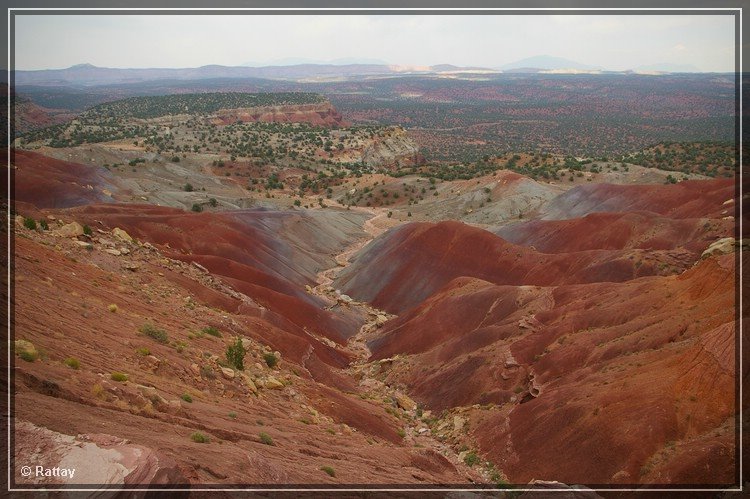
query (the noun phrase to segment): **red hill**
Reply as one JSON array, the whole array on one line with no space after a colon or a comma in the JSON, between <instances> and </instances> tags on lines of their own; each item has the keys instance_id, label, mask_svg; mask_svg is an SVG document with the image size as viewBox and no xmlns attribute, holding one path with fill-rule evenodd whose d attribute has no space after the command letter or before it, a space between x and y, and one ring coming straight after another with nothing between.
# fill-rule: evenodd
<instances>
[{"instance_id":1,"label":"red hill","mask_svg":"<svg viewBox=\"0 0 750 499\"><path fill-rule=\"evenodd\" d=\"M652 252L637 250L597 250L555 254L543 254L527 247L512 244L487 231L456 222L416 223L399 226L385 234L360 253L353 264L342 272L338 282L343 290L353 296L393 313L400 313L418 304L453 279L464 276L473 277L497 284L550 286L570 283L605 282L621 282L640 276L682 270L696 259L683 249Z\"/></svg>"}]
</instances>

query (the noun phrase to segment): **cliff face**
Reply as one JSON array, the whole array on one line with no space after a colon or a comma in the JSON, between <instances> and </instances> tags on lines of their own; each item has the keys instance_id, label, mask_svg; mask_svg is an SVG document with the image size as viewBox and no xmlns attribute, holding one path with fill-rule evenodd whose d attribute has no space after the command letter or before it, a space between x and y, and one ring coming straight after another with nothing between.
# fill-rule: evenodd
<instances>
[{"instance_id":1,"label":"cliff face","mask_svg":"<svg viewBox=\"0 0 750 499\"><path fill-rule=\"evenodd\" d=\"M373 143L368 145L363 149L362 156L362 162L366 165L372 167L384 167L393 169L405 166L416 165L423 163L424 159L419 153L419 148L408 136L406 132L403 128L397 127L383 137L376 139Z\"/></svg>"},{"instance_id":2,"label":"cliff face","mask_svg":"<svg viewBox=\"0 0 750 499\"><path fill-rule=\"evenodd\" d=\"M225 125L237 122L272 122L295 123L306 123L318 126L347 126L340 113L328 101L314 104L275 106L266 106L249 108L227 109L219 110L212 119L212 123L219 125Z\"/></svg>"}]
</instances>

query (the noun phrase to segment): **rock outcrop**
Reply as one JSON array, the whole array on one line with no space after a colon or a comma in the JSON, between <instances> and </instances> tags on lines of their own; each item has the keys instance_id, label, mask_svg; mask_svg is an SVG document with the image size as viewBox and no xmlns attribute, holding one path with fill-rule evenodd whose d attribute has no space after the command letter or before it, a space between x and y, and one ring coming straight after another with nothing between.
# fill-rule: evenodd
<instances>
[{"instance_id":1,"label":"rock outcrop","mask_svg":"<svg viewBox=\"0 0 750 499\"><path fill-rule=\"evenodd\" d=\"M330 127L347 126L339 112L334 108L330 102L325 101L320 103L295 105L269 106L220 110L211 118L211 122L218 125L225 125L240 122L268 122L291 123L306 123L316 126L326 126Z\"/></svg>"},{"instance_id":2,"label":"rock outcrop","mask_svg":"<svg viewBox=\"0 0 750 499\"><path fill-rule=\"evenodd\" d=\"M74 436L62 434L24 421L15 423L15 438L14 461L16 465L16 479L18 484L34 484L52 487L62 485L96 485L107 486L176 485L189 483L174 460L156 450L133 444L122 438L103 434L81 434ZM33 463L29 477L20 467Z\"/></svg>"},{"instance_id":3,"label":"rock outcrop","mask_svg":"<svg viewBox=\"0 0 750 499\"><path fill-rule=\"evenodd\" d=\"M366 166L393 169L407 166L423 164L424 159L419 152L419 148L413 140L409 138L406 132L403 128L395 127L383 137L366 146L362 152L362 161Z\"/></svg>"}]
</instances>

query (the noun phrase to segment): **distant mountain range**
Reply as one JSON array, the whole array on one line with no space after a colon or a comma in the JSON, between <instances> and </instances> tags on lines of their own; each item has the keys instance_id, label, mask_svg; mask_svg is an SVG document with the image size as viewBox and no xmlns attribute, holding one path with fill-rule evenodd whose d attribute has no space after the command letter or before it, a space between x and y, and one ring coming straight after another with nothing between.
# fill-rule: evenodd
<instances>
[{"instance_id":1,"label":"distant mountain range","mask_svg":"<svg viewBox=\"0 0 750 499\"><path fill-rule=\"evenodd\" d=\"M109 68L97 67L90 64L80 64L65 69L43 70L19 70L14 72L15 85L69 85L90 86L141 82L166 79L177 80L189 80L215 78L258 78L274 80L289 80L294 81L354 79L381 76L406 75L410 74L423 75L457 72L498 72L487 68L467 68L449 65L427 66L404 66L377 64L301 64L257 67L208 65L196 68Z\"/></svg>"},{"instance_id":2,"label":"distant mountain range","mask_svg":"<svg viewBox=\"0 0 750 499\"><path fill-rule=\"evenodd\" d=\"M197 80L213 78L257 78L271 80L302 81L324 81L407 75L443 75L447 73L477 73L482 74L503 72L522 73L555 72L598 72L617 73L595 66L585 64L563 58L543 55L526 58L496 68L466 67L444 64L429 66L408 66L390 65L378 60L364 59L337 59L323 63L306 59L281 59L278 65L266 66L232 66L210 65L194 68L107 68L86 64L78 64L65 69L35 70L18 70L13 73L14 85L35 85L92 86L142 82L160 80ZM699 68L689 65L663 63L637 67L635 72L700 72ZM299 61L312 61L303 63Z\"/></svg>"}]
</instances>

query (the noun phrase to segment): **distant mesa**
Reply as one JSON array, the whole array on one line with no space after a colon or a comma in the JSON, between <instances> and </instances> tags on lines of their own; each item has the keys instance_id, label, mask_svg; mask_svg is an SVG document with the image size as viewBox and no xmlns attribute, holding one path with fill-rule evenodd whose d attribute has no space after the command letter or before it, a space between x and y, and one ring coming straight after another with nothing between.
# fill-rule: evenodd
<instances>
[{"instance_id":1,"label":"distant mesa","mask_svg":"<svg viewBox=\"0 0 750 499\"><path fill-rule=\"evenodd\" d=\"M603 70L603 68L585 64L564 58L545 55L540 55L526 58L500 66L500 69L504 71L535 72L539 70L560 70L565 69L569 70L592 71L596 71Z\"/></svg>"},{"instance_id":2,"label":"distant mesa","mask_svg":"<svg viewBox=\"0 0 750 499\"><path fill-rule=\"evenodd\" d=\"M95 66L89 63L84 63L80 64L74 65L67 69L73 70L90 69L97 69L97 66Z\"/></svg>"}]
</instances>

